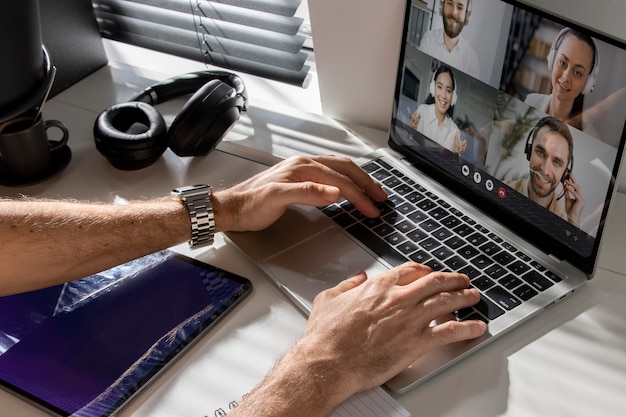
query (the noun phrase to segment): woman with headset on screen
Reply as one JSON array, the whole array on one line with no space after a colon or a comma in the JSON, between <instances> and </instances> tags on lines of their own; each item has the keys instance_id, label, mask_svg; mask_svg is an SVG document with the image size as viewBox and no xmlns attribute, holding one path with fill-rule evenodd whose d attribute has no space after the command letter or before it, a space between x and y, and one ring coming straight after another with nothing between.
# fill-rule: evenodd
<instances>
[{"instance_id":1,"label":"woman with headset on screen","mask_svg":"<svg viewBox=\"0 0 626 417\"><path fill-rule=\"evenodd\" d=\"M596 82L599 68L599 53L596 43L591 36L568 27L562 29L554 40L547 58L548 67L551 73L552 92L548 95L533 93L527 95L525 103L530 105L547 114L567 123L571 126L598 138L598 133L593 127L583 112L584 97L592 92Z\"/></svg>"},{"instance_id":2,"label":"woman with headset on screen","mask_svg":"<svg viewBox=\"0 0 626 417\"><path fill-rule=\"evenodd\" d=\"M411 125L416 130L447 149L455 153L460 154L466 150L467 146L467 141L460 139L460 130L453 120L454 109L457 99L456 84L452 70L446 65L442 64L436 70L430 83L430 92L424 104L419 105L416 111L412 112L410 108L407 109Z\"/></svg>"}]
</instances>

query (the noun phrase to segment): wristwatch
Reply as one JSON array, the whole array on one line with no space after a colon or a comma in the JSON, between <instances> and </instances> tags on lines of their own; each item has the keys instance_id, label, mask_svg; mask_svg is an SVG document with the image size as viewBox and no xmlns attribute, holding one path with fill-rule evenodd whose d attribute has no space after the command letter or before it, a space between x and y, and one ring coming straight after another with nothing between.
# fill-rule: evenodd
<instances>
[{"instance_id":1,"label":"wristwatch","mask_svg":"<svg viewBox=\"0 0 626 417\"><path fill-rule=\"evenodd\" d=\"M188 210L190 216L192 236L189 242L190 249L213 244L215 228L215 224L213 208L211 202L212 189L210 185L202 184L189 186L180 187L171 191L172 198L183 202Z\"/></svg>"}]
</instances>

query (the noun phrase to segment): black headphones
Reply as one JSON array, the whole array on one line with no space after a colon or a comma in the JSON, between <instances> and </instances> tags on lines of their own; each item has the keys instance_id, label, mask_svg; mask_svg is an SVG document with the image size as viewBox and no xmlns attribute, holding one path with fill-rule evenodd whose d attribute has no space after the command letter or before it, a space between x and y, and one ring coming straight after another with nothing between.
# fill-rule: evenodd
<instances>
[{"instance_id":1,"label":"black headphones","mask_svg":"<svg viewBox=\"0 0 626 417\"><path fill-rule=\"evenodd\" d=\"M531 130L528 136L524 152L525 152L527 161L530 161L532 152L533 143L540 129L546 126L550 126L552 127L554 123L564 123L550 116L546 116L540 120ZM570 142L572 140L571 136L568 138L564 138L568 141L568 145L572 150L570 153L568 164L560 180L561 184L562 183L569 179L570 175L573 170L574 158L573 151L573 147ZM559 200L562 196L558 198Z\"/></svg>"},{"instance_id":2,"label":"black headphones","mask_svg":"<svg viewBox=\"0 0 626 417\"><path fill-rule=\"evenodd\" d=\"M208 154L228 132L239 118L241 112L247 109L247 96L244 84L240 77L228 72L214 71L200 71L170 78L146 89L134 97L129 102L116 105L102 112L96 119L93 130L96 147L116 168L130 170L143 168L155 162L169 146L178 156L202 156ZM162 115L152 106L171 99L194 93L181 109L168 129Z\"/></svg>"}]
</instances>

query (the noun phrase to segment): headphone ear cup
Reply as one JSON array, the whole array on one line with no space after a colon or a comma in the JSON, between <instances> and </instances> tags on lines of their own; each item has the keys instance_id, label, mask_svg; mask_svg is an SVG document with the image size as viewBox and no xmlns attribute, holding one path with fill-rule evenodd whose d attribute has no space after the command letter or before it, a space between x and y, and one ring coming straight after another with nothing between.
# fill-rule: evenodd
<instances>
[{"instance_id":1,"label":"headphone ear cup","mask_svg":"<svg viewBox=\"0 0 626 417\"><path fill-rule=\"evenodd\" d=\"M596 74L592 73L588 75L585 85L582 91L580 92L584 95L586 95L592 92L595 86L596 78Z\"/></svg>"},{"instance_id":2,"label":"headphone ear cup","mask_svg":"<svg viewBox=\"0 0 626 417\"><path fill-rule=\"evenodd\" d=\"M556 53L556 49L554 47L554 43L548 54L547 59L548 70L551 72L553 67L555 57Z\"/></svg>"},{"instance_id":3,"label":"headphone ear cup","mask_svg":"<svg viewBox=\"0 0 626 417\"><path fill-rule=\"evenodd\" d=\"M93 132L96 148L104 156L117 168L125 170L130 170L143 168L155 162L167 148L167 127L165 121L159 112L148 104L141 102L130 102L116 105L100 113L94 124Z\"/></svg>"},{"instance_id":4,"label":"headphone ear cup","mask_svg":"<svg viewBox=\"0 0 626 417\"><path fill-rule=\"evenodd\" d=\"M238 120L243 99L237 95L234 88L219 80L212 80L200 88L185 104L169 128L168 137L169 145L173 152L180 156L202 156L208 154L219 142L237 120Z\"/></svg>"},{"instance_id":5,"label":"headphone ear cup","mask_svg":"<svg viewBox=\"0 0 626 417\"><path fill-rule=\"evenodd\" d=\"M532 128L527 138L526 145L524 149L524 151L526 155L526 160L530 161L532 149L532 143L534 138L535 128Z\"/></svg>"}]
</instances>

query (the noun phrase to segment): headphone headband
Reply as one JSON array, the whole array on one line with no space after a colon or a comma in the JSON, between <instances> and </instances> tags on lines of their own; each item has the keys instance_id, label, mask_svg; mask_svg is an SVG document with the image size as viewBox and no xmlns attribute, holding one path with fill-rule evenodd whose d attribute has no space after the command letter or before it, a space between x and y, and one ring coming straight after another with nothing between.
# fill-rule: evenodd
<instances>
[{"instance_id":1,"label":"headphone headband","mask_svg":"<svg viewBox=\"0 0 626 417\"><path fill-rule=\"evenodd\" d=\"M169 78L145 89L129 100L143 102L154 105L182 96L191 94L195 92L204 85L210 81L217 80L229 85L235 90L235 94L241 97L243 101L241 108L242 111L247 110L248 100L244 84L240 77L232 73L221 71L197 71Z\"/></svg>"}]
</instances>

